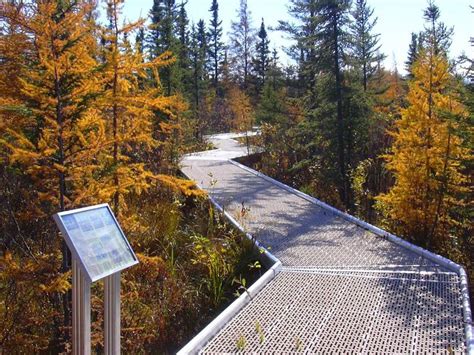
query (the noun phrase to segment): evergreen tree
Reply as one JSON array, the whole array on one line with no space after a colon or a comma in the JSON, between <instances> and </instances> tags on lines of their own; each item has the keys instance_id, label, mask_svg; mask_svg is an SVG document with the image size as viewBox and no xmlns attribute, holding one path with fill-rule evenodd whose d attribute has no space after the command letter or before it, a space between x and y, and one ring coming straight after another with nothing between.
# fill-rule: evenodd
<instances>
[{"instance_id":1,"label":"evergreen tree","mask_svg":"<svg viewBox=\"0 0 474 355\"><path fill-rule=\"evenodd\" d=\"M319 171L321 176L315 178L324 180L325 184L332 182L339 195L339 200L346 206L350 206L350 190L348 172L350 164L354 159L355 138L359 133L354 114L363 112L360 100L365 100L359 93L352 92L348 84L350 80L343 81L343 69L348 66L347 57L349 44L348 39L348 32L350 0L329 0L325 1L309 0L292 0L289 8L290 14L296 19L296 24L291 22L280 22L279 29L288 33L295 43L292 49L292 54L299 64L299 86L304 87L303 102L307 117L307 121L301 128L305 137L313 137L306 148L311 157L301 162L300 167L304 165L309 169L311 164L325 167Z\"/></svg>"},{"instance_id":2,"label":"evergreen tree","mask_svg":"<svg viewBox=\"0 0 474 355\"><path fill-rule=\"evenodd\" d=\"M419 37L416 33L412 33L411 36L411 41L409 45L409 47L407 59L405 63L405 68L408 73L408 77L411 78L413 77L412 71L412 67L415 62L416 62L419 52Z\"/></svg>"},{"instance_id":3,"label":"evergreen tree","mask_svg":"<svg viewBox=\"0 0 474 355\"><path fill-rule=\"evenodd\" d=\"M247 0L240 0L240 5L237 13L239 21L231 23L230 42L231 62L233 69L233 73L237 80L245 90L248 87L249 77L251 73L251 65L255 40L255 32L252 26L251 12L248 9Z\"/></svg>"},{"instance_id":4,"label":"evergreen tree","mask_svg":"<svg viewBox=\"0 0 474 355\"><path fill-rule=\"evenodd\" d=\"M179 40L176 35L176 24L178 16L178 9L175 0L153 0L153 5L150 14L151 23L147 40L151 59L155 59L164 54L171 54L175 55L179 54ZM176 92L182 83L181 78L177 73L179 70L179 65L177 61L160 69L160 76L161 82L167 96L169 96Z\"/></svg>"},{"instance_id":5,"label":"evergreen tree","mask_svg":"<svg viewBox=\"0 0 474 355\"><path fill-rule=\"evenodd\" d=\"M440 21L440 11L433 0L428 0L428 6L424 11L424 17L426 24L424 31L419 35L419 46L425 49L429 48L434 50L435 55L441 54L447 56L450 47L452 42L452 36L454 32L453 27L447 27L444 23Z\"/></svg>"},{"instance_id":6,"label":"evergreen tree","mask_svg":"<svg viewBox=\"0 0 474 355\"><path fill-rule=\"evenodd\" d=\"M207 81L210 66L208 60L209 47L208 46L208 35L205 23L202 19L197 22L197 29L196 33L199 50L199 59L202 64L202 71L200 80Z\"/></svg>"},{"instance_id":7,"label":"evergreen tree","mask_svg":"<svg viewBox=\"0 0 474 355\"><path fill-rule=\"evenodd\" d=\"M207 56L208 52L207 35L204 21L200 20L197 25L197 29L193 24L191 32L191 46L190 50L191 54L191 59L193 71L193 88L192 92L194 116L197 121L196 126L196 138L200 138L201 132L203 125L203 113L202 106L207 86L208 77L207 64Z\"/></svg>"},{"instance_id":8,"label":"evergreen tree","mask_svg":"<svg viewBox=\"0 0 474 355\"><path fill-rule=\"evenodd\" d=\"M275 88L275 87L269 80L263 87L261 96L259 104L256 111L256 120L258 124L267 123L274 125L278 124L283 126L288 119L287 115L287 111L285 101L286 101L285 94L284 90Z\"/></svg>"},{"instance_id":9,"label":"evergreen tree","mask_svg":"<svg viewBox=\"0 0 474 355\"><path fill-rule=\"evenodd\" d=\"M144 49L145 43L145 31L143 27L138 30L135 41L137 49L142 56L144 56L145 52L145 47Z\"/></svg>"},{"instance_id":10,"label":"evergreen tree","mask_svg":"<svg viewBox=\"0 0 474 355\"><path fill-rule=\"evenodd\" d=\"M192 78L190 56L189 49L190 45L189 30L189 21L185 6L188 2L182 2L179 6L179 12L177 18L177 24L176 24L179 43L176 49L178 52L174 54L177 56L177 64L180 70L175 70L175 75L177 76L177 80L181 80L181 85L179 85L183 95L190 94L192 83Z\"/></svg>"},{"instance_id":11,"label":"evergreen tree","mask_svg":"<svg viewBox=\"0 0 474 355\"><path fill-rule=\"evenodd\" d=\"M231 129L231 120L232 114L230 109L229 96L229 92L232 86L234 85L230 71L228 58L226 49L224 49L224 56L219 68L219 73L220 73L218 94L213 96L213 93L209 93L209 97L210 101L213 101L211 105L206 130L211 133L226 132Z\"/></svg>"},{"instance_id":12,"label":"evergreen tree","mask_svg":"<svg viewBox=\"0 0 474 355\"><path fill-rule=\"evenodd\" d=\"M185 6L188 2L182 2L179 6L179 12L177 18L177 22L178 38L183 50L186 50L186 48L189 43L189 33L188 29L189 21L186 10Z\"/></svg>"},{"instance_id":13,"label":"evergreen tree","mask_svg":"<svg viewBox=\"0 0 474 355\"><path fill-rule=\"evenodd\" d=\"M173 25L176 14L173 0L153 0L153 4L150 13L151 24L150 24L147 38L148 46L151 58L155 58L167 51L170 50L174 41L174 30Z\"/></svg>"},{"instance_id":14,"label":"evergreen tree","mask_svg":"<svg viewBox=\"0 0 474 355\"><path fill-rule=\"evenodd\" d=\"M258 93L260 93L264 85L265 85L267 72L269 68L270 62L270 56L269 41L264 22L264 19L262 18L260 29L257 36L259 40L256 45L256 56L254 59L254 68L256 76L257 83L256 88Z\"/></svg>"},{"instance_id":15,"label":"evergreen tree","mask_svg":"<svg viewBox=\"0 0 474 355\"><path fill-rule=\"evenodd\" d=\"M317 2L315 7L316 23L317 32L315 38L318 51L316 55L318 59L318 65L320 70L329 74L330 78L327 83L330 85L319 86L322 90L321 95L327 99L326 104L330 106L330 102L335 102L335 121L336 129L335 136L329 138L335 148L337 162L339 173L338 181L339 191L341 199L347 207L349 204L349 194L348 163L351 159L351 149L346 149L346 144L351 145L352 139L346 140L346 136L351 117L344 118L343 77L342 69L345 65L344 61L347 44L346 40L347 36L348 12L350 5L350 0L329 0L322 2Z\"/></svg>"},{"instance_id":16,"label":"evergreen tree","mask_svg":"<svg viewBox=\"0 0 474 355\"><path fill-rule=\"evenodd\" d=\"M353 76L354 72L347 70L350 66L350 50L349 19L350 1L340 0L321 1L311 0L292 0L289 13L298 21L293 22L280 22L280 28L288 33L296 41L292 51L293 57L299 62L298 86L305 88L303 92L296 90L298 96L302 96L302 104L306 112L306 119L300 126L299 135L305 143L305 149L309 157L305 157L297 164L299 169L309 169L313 166L323 167L310 180L302 183L321 187L331 185L340 197L330 196L330 202L342 207L352 208L352 196L349 177L351 169L355 168L360 160L366 158L367 146L366 142L370 112L370 105L363 91L363 81ZM376 72L378 65L370 61L370 67ZM364 21L366 26L373 23L370 17ZM317 190L317 194L324 195L328 192ZM377 55L375 50L373 56Z\"/></svg>"},{"instance_id":17,"label":"evergreen tree","mask_svg":"<svg viewBox=\"0 0 474 355\"><path fill-rule=\"evenodd\" d=\"M269 60L267 73L266 78L266 83L270 84L273 88L275 90L282 88L284 85L284 72L280 66L278 53L275 47Z\"/></svg>"},{"instance_id":18,"label":"evergreen tree","mask_svg":"<svg viewBox=\"0 0 474 355\"><path fill-rule=\"evenodd\" d=\"M285 21L280 21L278 29L287 33L295 43L288 51L291 56L298 64L298 70L299 82L297 86L297 91L303 95L309 93L313 99L309 102L316 102L315 86L317 73L319 72L318 64L316 58L317 43L316 42L316 35L318 30L317 25L317 0L291 0L289 7L289 13L295 20L295 22ZM292 67L287 69L293 70Z\"/></svg>"},{"instance_id":19,"label":"evergreen tree","mask_svg":"<svg viewBox=\"0 0 474 355\"><path fill-rule=\"evenodd\" d=\"M355 0L355 7L352 14L354 20L351 25L352 45L352 53L356 70L361 74L364 91L367 91L368 82L377 71L378 63L386 57L380 53L379 34L374 34L372 33L377 21L377 18L373 19L373 10L368 5L366 0Z\"/></svg>"},{"instance_id":20,"label":"evergreen tree","mask_svg":"<svg viewBox=\"0 0 474 355\"><path fill-rule=\"evenodd\" d=\"M217 92L220 73L220 68L224 55L224 44L222 41L222 22L219 18L219 6L217 0L213 0L211 7L209 11L213 14L210 22L209 35L209 41L208 45L209 49L209 55L210 65L212 68L211 73L214 86Z\"/></svg>"}]
</instances>

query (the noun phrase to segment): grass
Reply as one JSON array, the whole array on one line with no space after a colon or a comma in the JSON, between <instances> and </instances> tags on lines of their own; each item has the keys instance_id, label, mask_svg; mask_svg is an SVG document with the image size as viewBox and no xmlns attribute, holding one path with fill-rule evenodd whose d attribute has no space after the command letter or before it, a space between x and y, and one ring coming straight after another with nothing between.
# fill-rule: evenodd
<instances>
[{"instance_id":1,"label":"grass","mask_svg":"<svg viewBox=\"0 0 474 355\"><path fill-rule=\"evenodd\" d=\"M246 279L248 287L261 276L262 270L254 266L260 254L253 247L252 243L239 231L226 221L225 217L215 210L207 199L188 199L155 207L148 213L140 212L150 230L150 234L142 233L135 237L144 241L140 243L140 249L146 249L148 254L156 255L164 262L167 280L161 280L156 294L166 294L167 297L150 295L140 301L153 308L152 317L166 322L158 333L151 332L152 340L146 348L163 353L173 353L184 345L234 300L234 294L240 286L232 281L236 279ZM142 198L141 202L144 208L153 205ZM129 311L131 315L135 312L136 303L132 303ZM131 347L123 351L137 352L139 347ZM141 282L145 286L153 281L146 278ZM128 327L142 326L138 321Z\"/></svg>"},{"instance_id":2,"label":"grass","mask_svg":"<svg viewBox=\"0 0 474 355\"><path fill-rule=\"evenodd\" d=\"M182 347L233 301L239 286L232 281L236 278L246 279L249 286L260 277L262 270L254 267L260 253L252 248L252 243L215 210L207 198L182 194L162 186L156 186L138 196L128 196L127 201L128 208L121 221L126 235L138 257L140 263L122 272L121 297L122 353L139 354L148 353L173 354ZM62 274L58 271L60 267L60 237L43 244L45 252L37 253L31 257L13 248L0 258L0 323L1 353L57 353L62 349L70 349L70 338L54 342L63 317L60 301L61 294L70 290L70 273ZM91 314L93 352L103 353L103 284L100 280L92 285ZM52 218L47 215L36 220L27 220L19 226L30 246L40 236L58 236Z\"/></svg>"}]
</instances>

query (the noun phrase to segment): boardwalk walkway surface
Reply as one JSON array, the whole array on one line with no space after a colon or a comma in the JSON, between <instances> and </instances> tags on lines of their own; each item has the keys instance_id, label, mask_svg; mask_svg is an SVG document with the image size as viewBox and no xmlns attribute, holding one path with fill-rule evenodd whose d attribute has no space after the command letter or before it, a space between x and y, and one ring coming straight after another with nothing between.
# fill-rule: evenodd
<instances>
[{"instance_id":1,"label":"boardwalk walkway surface","mask_svg":"<svg viewBox=\"0 0 474 355\"><path fill-rule=\"evenodd\" d=\"M221 206L281 262L274 275L251 299L223 323L212 324L200 336L200 342L191 342L181 353L191 352L204 354L243 353L278 354L301 353L333 353L400 354L415 353L436 354L467 353L472 340L470 311L463 270L447 260L389 237L385 233L330 208L321 203L230 160L246 154L246 150L229 135L215 135L211 139L219 149L190 155L183 160L183 172L210 193L215 202ZM239 218L244 208L246 217Z\"/></svg>"}]
</instances>

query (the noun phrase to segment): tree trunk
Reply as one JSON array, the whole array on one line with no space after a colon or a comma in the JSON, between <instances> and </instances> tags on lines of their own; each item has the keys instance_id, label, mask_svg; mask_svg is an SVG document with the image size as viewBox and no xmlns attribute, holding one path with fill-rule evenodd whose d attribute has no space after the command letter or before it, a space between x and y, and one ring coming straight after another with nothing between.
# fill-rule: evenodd
<instances>
[{"instance_id":1,"label":"tree trunk","mask_svg":"<svg viewBox=\"0 0 474 355\"><path fill-rule=\"evenodd\" d=\"M449 164L449 157L451 153L451 128L449 125L448 130L448 138L445 158L444 160L442 180L442 185L438 194L438 199L434 219L428 240L434 238L435 236L436 229L438 225L441 213L444 197L448 192L449 183L448 176L447 172Z\"/></svg>"},{"instance_id":2,"label":"tree trunk","mask_svg":"<svg viewBox=\"0 0 474 355\"><path fill-rule=\"evenodd\" d=\"M368 91L367 90L368 75L367 70L367 63L364 62L363 67L363 84L364 92Z\"/></svg>"},{"instance_id":3,"label":"tree trunk","mask_svg":"<svg viewBox=\"0 0 474 355\"><path fill-rule=\"evenodd\" d=\"M215 87L216 97L218 96L218 64L219 66L218 59L217 40L217 36L215 36L214 43L215 43L214 52L214 83ZM217 31L217 28L215 28L215 31Z\"/></svg>"},{"instance_id":4,"label":"tree trunk","mask_svg":"<svg viewBox=\"0 0 474 355\"><path fill-rule=\"evenodd\" d=\"M430 66L428 96L428 121L425 140L425 158L426 186L424 200L424 236L423 236L426 240L426 245L429 247L431 244L431 233L430 235L431 225L430 216L429 214L430 208L429 208L432 192L429 186L430 174L430 155L429 151L431 147L431 123L433 116L433 82L434 60L434 53L431 49L430 54Z\"/></svg>"},{"instance_id":5,"label":"tree trunk","mask_svg":"<svg viewBox=\"0 0 474 355\"><path fill-rule=\"evenodd\" d=\"M333 25L334 65L334 70L336 85L337 113L337 136L338 162L341 179L341 186L340 195L341 199L346 206L348 205L347 186L346 167L344 147L344 125L342 101L342 84L340 68L339 34L339 30L337 20L337 10L334 10L332 27Z\"/></svg>"}]
</instances>

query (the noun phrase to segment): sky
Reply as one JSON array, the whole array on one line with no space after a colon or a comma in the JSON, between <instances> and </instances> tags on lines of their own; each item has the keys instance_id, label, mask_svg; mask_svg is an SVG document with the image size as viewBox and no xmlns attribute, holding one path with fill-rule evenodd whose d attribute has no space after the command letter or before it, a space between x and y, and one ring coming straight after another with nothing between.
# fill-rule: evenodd
<instances>
[{"instance_id":1,"label":"sky","mask_svg":"<svg viewBox=\"0 0 474 355\"><path fill-rule=\"evenodd\" d=\"M393 69L395 64L400 72L404 73L404 63L406 59L412 32L419 32L424 27L423 11L426 7L428 0L368 0L368 5L374 9L374 14L378 19L375 29L375 33L379 33L382 52L387 56L385 67ZM454 35L450 55L453 58L465 53L469 55L473 55L474 49L470 47L469 38L474 35L474 15L471 11L469 5L474 4L473 0L439 0L435 1L441 12L441 19L446 25L454 27ZM279 20L290 20L287 10L289 0L248 0L248 6L251 11L255 29L259 27L263 17L268 28L277 26ZM202 18L209 24L211 0L189 0L186 8L191 22L196 22ZM153 0L127 0L125 3L124 14L128 20L134 20L141 16L146 18L152 5ZM219 0L219 15L223 21L224 33L226 37L230 27L231 21L236 19L236 14L239 4L239 0ZM280 59L283 64L288 64L292 61L284 54L283 47L291 45L285 34L278 31L268 31L272 48L276 48L279 52Z\"/></svg>"}]
</instances>

